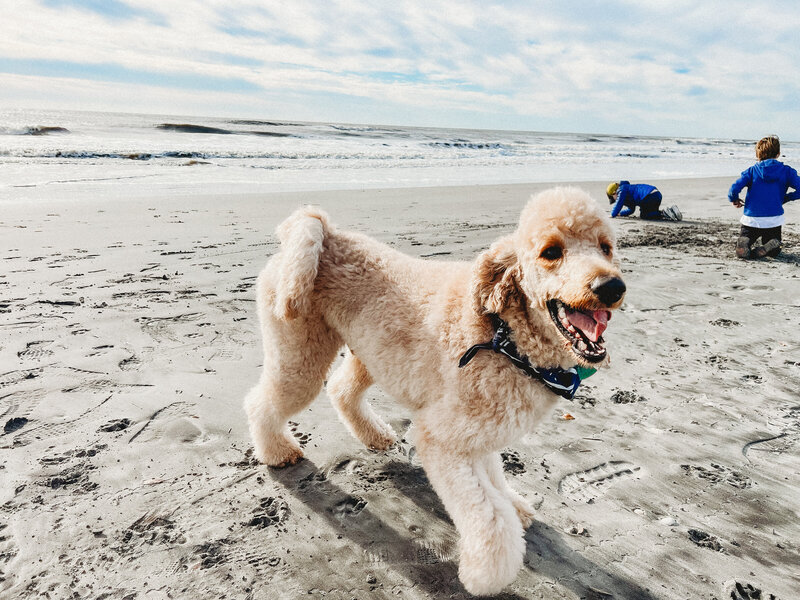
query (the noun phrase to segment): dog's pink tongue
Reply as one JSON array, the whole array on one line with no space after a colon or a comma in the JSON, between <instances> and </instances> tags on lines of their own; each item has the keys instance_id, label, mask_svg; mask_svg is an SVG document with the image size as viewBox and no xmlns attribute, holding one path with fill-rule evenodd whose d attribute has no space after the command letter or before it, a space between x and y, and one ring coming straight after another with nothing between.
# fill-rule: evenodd
<instances>
[{"instance_id":1,"label":"dog's pink tongue","mask_svg":"<svg viewBox=\"0 0 800 600\"><path fill-rule=\"evenodd\" d=\"M596 342L605 330L611 315L610 311L604 310L597 310L590 313L575 311L567 314L567 318L573 326L579 329L592 341Z\"/></svg>"}]
</instances>

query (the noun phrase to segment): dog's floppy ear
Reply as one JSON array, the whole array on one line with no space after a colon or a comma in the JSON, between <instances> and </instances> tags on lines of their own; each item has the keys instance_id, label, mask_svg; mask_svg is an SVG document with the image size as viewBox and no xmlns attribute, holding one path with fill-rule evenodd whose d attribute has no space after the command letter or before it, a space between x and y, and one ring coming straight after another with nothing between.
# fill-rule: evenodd
<instances>
[{"instance_id":1,"label":"dog's floppy ear","mask_svg":"<svg viewBox=\"0 0 800 600\"><path fill-rule=\"evenodd\" d=\"M512 238L508 236L499 240L478 257L473 273L472 284L472 291L474 307L477 312L500 313L508 304L512 296L518 292L517 283L520 273L517 256L513 246Z\"/></svg>"}]
</instances>

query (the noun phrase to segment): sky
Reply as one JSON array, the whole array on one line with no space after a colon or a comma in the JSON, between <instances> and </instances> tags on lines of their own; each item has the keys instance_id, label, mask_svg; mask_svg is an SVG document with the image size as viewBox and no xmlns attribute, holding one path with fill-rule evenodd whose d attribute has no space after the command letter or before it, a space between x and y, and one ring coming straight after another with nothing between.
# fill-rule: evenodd
<instances>
[{"instance_id":1,"label":"sky","mask_svg":"<svg viewBox=\"0 0 800 600\"><path fill-rule=\"evenodd\" d=\"M800 10L789 0L558 1L328 0L4 0L0 5L0 108L64 109L351 123L751 139L774 133L787 140L800 140Z\"/></svg>"}]
</instances>

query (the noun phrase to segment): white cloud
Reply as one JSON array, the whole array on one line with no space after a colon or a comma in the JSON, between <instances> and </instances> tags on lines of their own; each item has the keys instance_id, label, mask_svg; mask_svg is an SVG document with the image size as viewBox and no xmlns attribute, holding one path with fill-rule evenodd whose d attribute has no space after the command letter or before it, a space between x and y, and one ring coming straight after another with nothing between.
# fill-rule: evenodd
<instances>
[{"instance_id":1,"label":"white cloud","mask_svg":"<svg viewBox=\"0 0 800 600\"><path fill-rule=\"evenodd\" d=\"M2 73L4 61L30 65L36 82L27 99L17 77L14 95L4 89L0 103L32 103L52 90L66 91L74 81L74 98L82 97L77 73L68 78L36 75L37 61L64 61L77 65L117 65L124 72L160 73L209 79L212 92L171 90L165 80L140 83L157 97L173 95L174 113L207 104L207 113L218 109L254 114L280 110L278 117L400 122L412 115L417 124L479 126L514 123L518 128L603 131L629 133L755 136L777 119L782 134L800 139L800 126L786 106L773 111L769 100L799 97L800 50L794 41L800 20L791 3L758 1L645 3L629 1L565 3L514 1L488 5L477 0L455 4L445 0L397 3L351 0L323 3L308 1L210 1L188 4L174 0L140 0L133 4L141 16L111 18L61 3L19 2L0 19L0 83L12 78ZM143 110L141 94L118 97L103 92L111 110ZM222 95L218 89L225 78L260 87ZM113 90L121 82L93 83L95 88ZM348 113L348 97L359 109Z\"/></svg>"}]
</instances>

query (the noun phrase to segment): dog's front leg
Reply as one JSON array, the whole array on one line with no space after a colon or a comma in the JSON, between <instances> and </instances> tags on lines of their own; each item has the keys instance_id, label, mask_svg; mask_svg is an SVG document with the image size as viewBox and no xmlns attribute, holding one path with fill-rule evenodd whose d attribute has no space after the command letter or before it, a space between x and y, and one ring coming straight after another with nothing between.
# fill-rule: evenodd
<instances>
[{"instance_id":1,"label":"dog's front leg","mask_svg":"<svg viewBox=\"0 0 800 600\"><path fill-rule=\"evenodd\" d=\"M523 529L527 529L533 523L534 517L534 512L527 500L509 485L504 474L502 460L500 455L496 453L492 453L487 455L483 458L491 481L496 488L502 493L508 497L514 507L521 522Z\"/></svg>"},{"instance_id":2,"label":"dog's front leg","mask_svg":"<svg viewBox=\"0 0 800 600\"><path fill-rule=\"evenodd\" d=\"M496 594L513 581L522 565L525 547L522 524L516 510L509 497L492 484L484 456L460 456L437 445L418 444L417 448L429 479L455 524L460 536L459 577L466 590L475 595L489 595Z\"/></svg>"}]
</instances>

